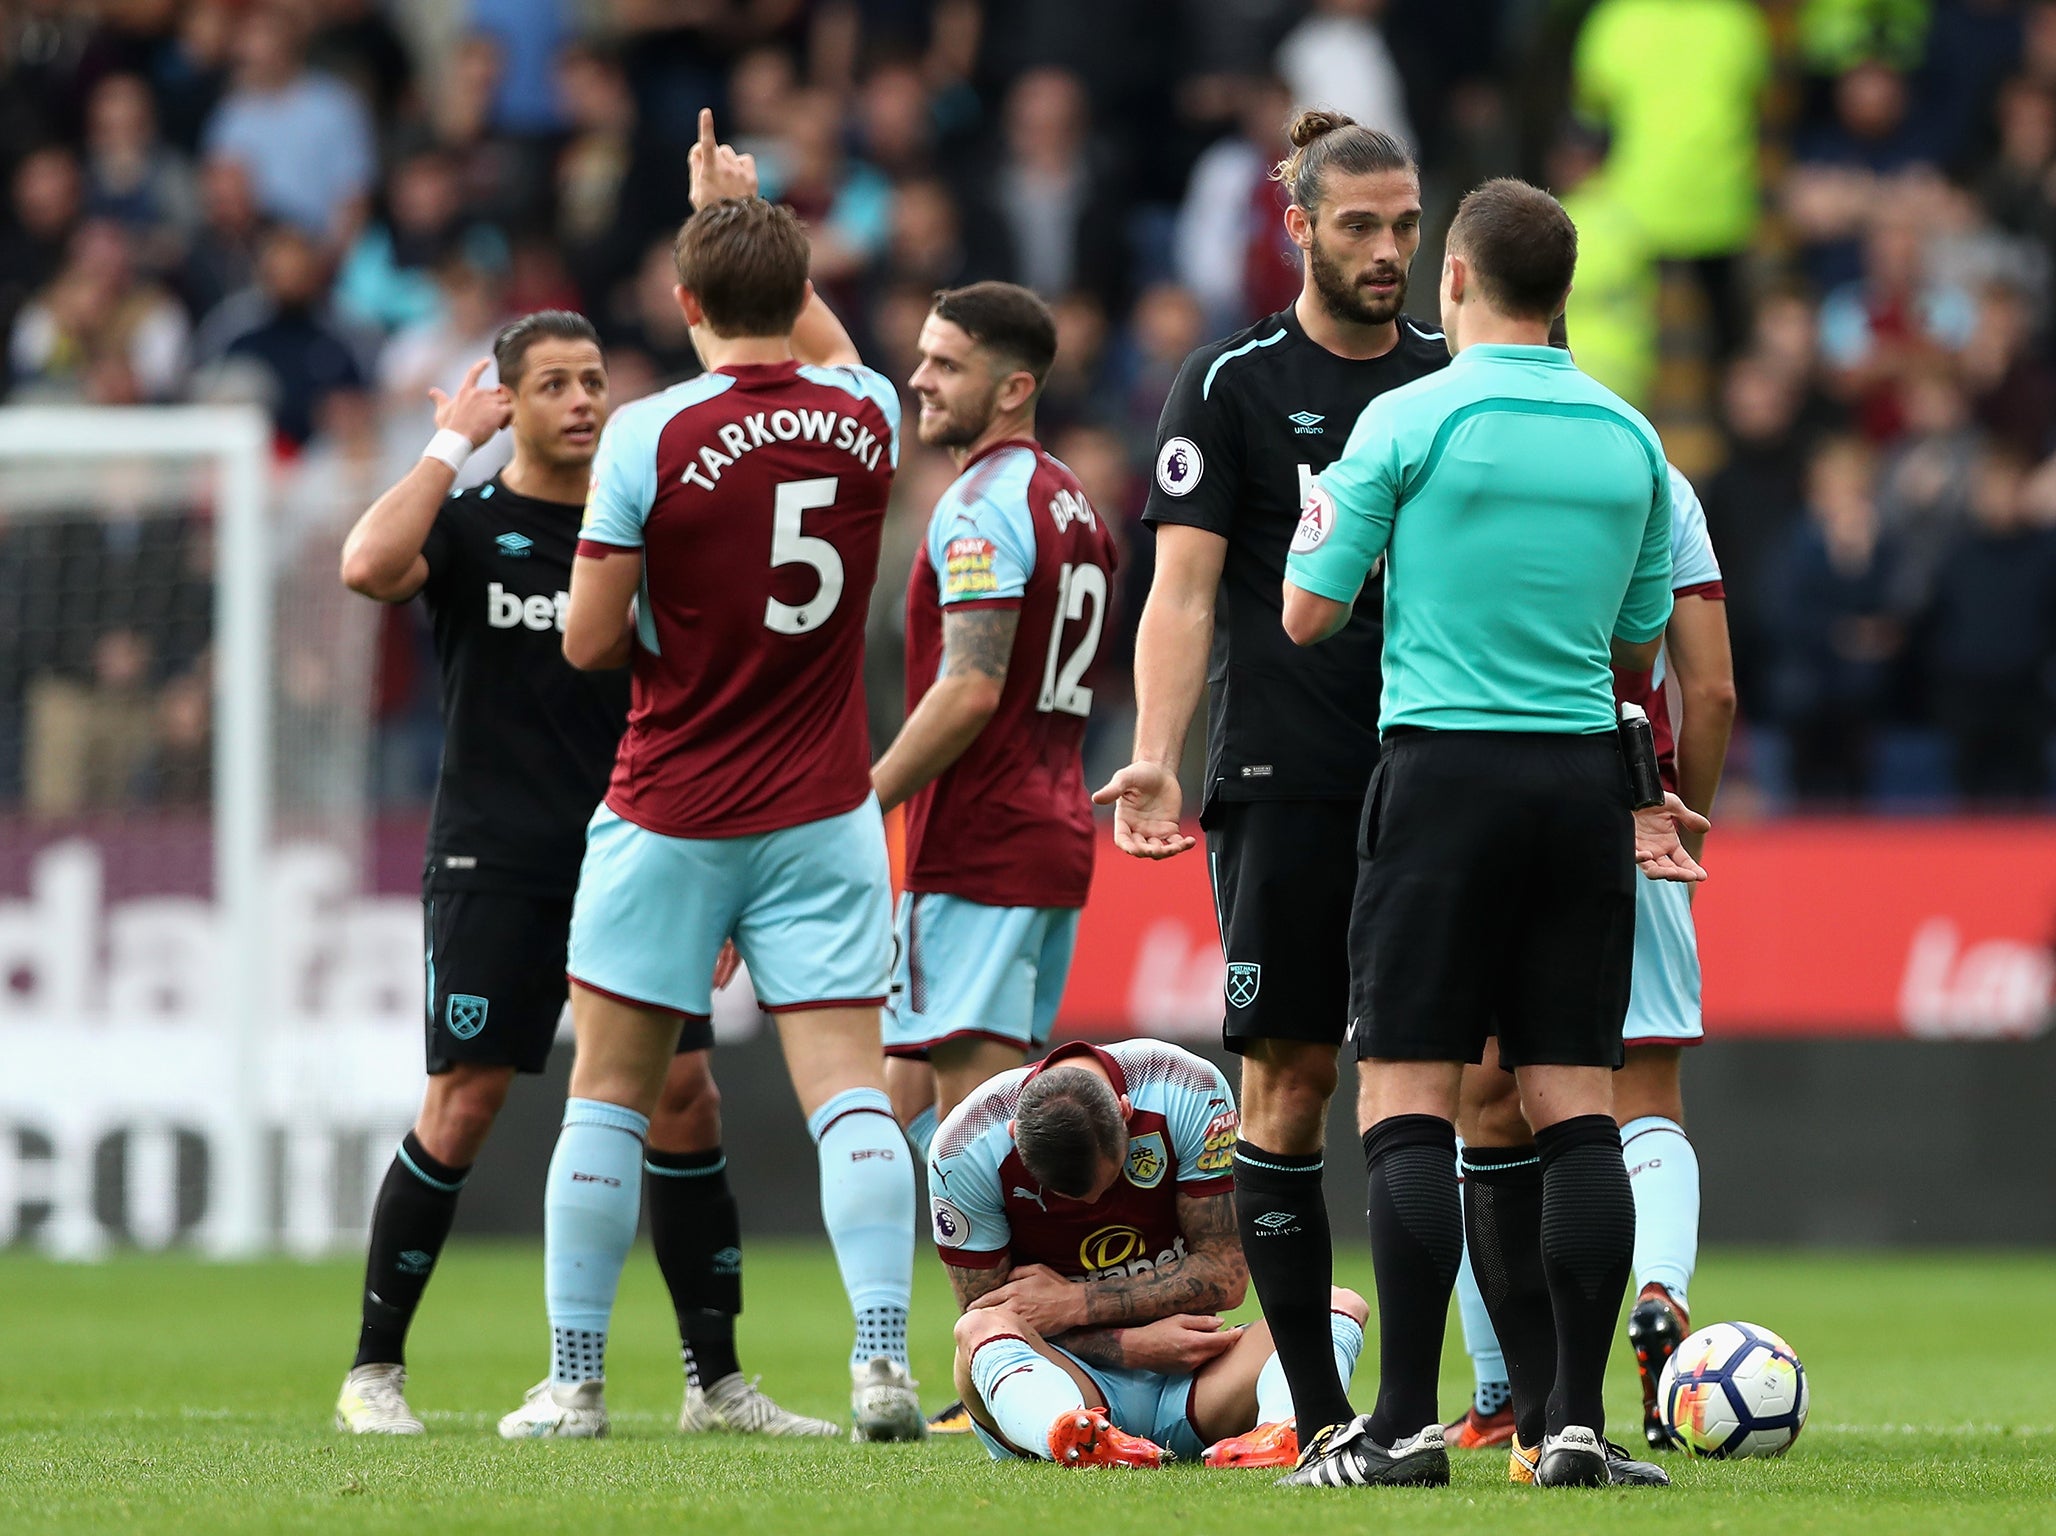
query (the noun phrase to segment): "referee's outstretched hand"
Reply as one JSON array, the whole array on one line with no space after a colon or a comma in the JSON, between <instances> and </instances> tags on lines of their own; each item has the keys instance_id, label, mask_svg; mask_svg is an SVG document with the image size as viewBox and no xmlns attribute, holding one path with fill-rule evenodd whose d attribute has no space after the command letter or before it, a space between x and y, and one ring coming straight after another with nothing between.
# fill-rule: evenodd
<instances>
[{"instance_id":1,"label":"referee's outstretched hand","mask_svg":"<svg viewBox=\"0 0 2056 1536\"><path fill-rule=\"evenodd\" d=\"M1711 829L1709 820L1690 808L1675 794L1666 792L1664 805L1635 812L1635 857L1642 874L1649 879L1694 883L1706 880L1707 873L1683 846L1680 833L1703 833Z\"/></svg>"},{"instance_id":2,"label":"referee's outstretched hand","mask_svg":"<svg viewBox=\"0 0 2056 1536\"><path fill-rule=\"evenodd\" d=\"M1176 774L1158 763L1136 762L1124 767L1092 797L1095 804L1114 806L1114 833L1117 850L1134 857L1158 861L1195 848L1198 839L1184 833L1181 826L1182 794Z\"/></svg>"}]
</instances>

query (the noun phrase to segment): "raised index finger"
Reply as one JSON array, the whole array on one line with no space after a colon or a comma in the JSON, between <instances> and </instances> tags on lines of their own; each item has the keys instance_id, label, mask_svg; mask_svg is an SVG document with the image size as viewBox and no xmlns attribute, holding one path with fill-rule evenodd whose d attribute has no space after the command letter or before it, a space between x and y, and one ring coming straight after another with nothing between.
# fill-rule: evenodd
<instances>
[{"instance_id":1,"label":"raised index finger","mask_svg":"<svg viewBox=\"0 0 2056 1536\"><path fill-rule=\"evenodd\" d=\"M476 388L483 373L492 360L489 356L476 361L468 371L463 381L462 388L467 389Z\"/></svg>"},{"instance_id":2,"label":"raised index finger","mask_svg":"<svg viewBox=\"0 0 2056 1536\"><path fill-rule=\"evenodd\" d=\"M700 146L704 155L710 157L709 164L718 146L712 111L710 107L704 107L700 110L698 122Z\"/></svg>"}]
</instances>

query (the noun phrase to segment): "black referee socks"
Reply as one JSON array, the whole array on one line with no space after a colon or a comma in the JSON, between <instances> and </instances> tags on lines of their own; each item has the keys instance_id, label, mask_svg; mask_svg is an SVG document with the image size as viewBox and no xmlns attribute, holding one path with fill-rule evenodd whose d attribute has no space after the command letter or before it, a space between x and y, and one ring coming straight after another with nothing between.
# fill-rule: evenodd
<instances>
[{"instance_id":1,"label":"black referee socks","mask_svg":"<svg viewBox=\"0 0 2056 1536\"><path fill-rule=\"evenodd\" d=\"M1337 1371L1331 1327L1333 1258L1330 1227L1322 1187L1323 1156L1271 1153L1243 1139L1233 1156L1235 1208L1247 1265L1290 1392L1302 1444L1308 1443L1321 1428L1349 1422L1355 1415Z\"/></svg>"},{"instance_id":2,"label":"black referee socks","mask_svg":"<svg viewBox=\"0 0 2056 1536\"><path fill-rule=\"evenodd\" d=\"M378 1363L402 1364L407 1331L452 1225L461 1189L471 1169L445 1166L429 1155L411 1129L404 1137L377 1195L373 1210L358 1348L352 1367Z\"/></svg>"},{"instance_id":3,"label":"black referee socks","mask_svg":"<svg viewBox=\"0 0 2056 1536\"><path fill-rule=\"evenodd\" d=\"M1553 1434L1569 1424L1604 1432L1603 1378L1613 1332L1630 1274L1635 1230L1635 1208L1617 1126L1609 1115L1573 1117L1536 1133L1543 1178L1540 1248L1557 1334L1556 1382L1547 1404L1547 1429Z\"/></svg>"},{"instance_id":4,"label":"black referee socks","mask_svg":"<svg viewBox=\"0 0 2056 1536\"><path fill-rule=\"evenodd\" d=\"M1362 1135L1368 1178L1367 1216L1378 1292L1381 1363L1379 1396L1372 1413L1371 1438L1387 1447L1439 1421L1437 1390L1443 1338L1451 1294L1463 1254L1463 1218L1455 1165L1455 1131L1451 1122L1432 1115L1398 1115L1383 1120Z\"/></svg>"},{"instance_id":5,"label":"black referee socks","mask_svg":"<svg viewBox=\"0 0 2056 1536\"><path fill-rule=\"evenodd\" d=\"M1546 1406L1556 1375L1556 1341L1551 1296L1542 1265L1541 1236L1543 1181L1540 1152L1533 1143L1507 1149L1466 1145L1462 1151L1465 1224L1472 1266L1505 1362L1519 1437L1523 1446L1538 1446L1546 1429Z\"/></svg>"},{"instance_id":6,"label":"black referee socks","mask_svg":"<svg viewBox=\"0 0 2056 1536\"><path fill-rule=\"evenodd\" d=\"M734 1318L742 1311L739 1211L727 1181L725 1155L719 1148L697 1153L673 1153L645 1147L645 1200L653 1247L673 1303L680 1330L683 1362L689 1383L705 1387L739 1371Z\"/></svg>"}]
</instances>

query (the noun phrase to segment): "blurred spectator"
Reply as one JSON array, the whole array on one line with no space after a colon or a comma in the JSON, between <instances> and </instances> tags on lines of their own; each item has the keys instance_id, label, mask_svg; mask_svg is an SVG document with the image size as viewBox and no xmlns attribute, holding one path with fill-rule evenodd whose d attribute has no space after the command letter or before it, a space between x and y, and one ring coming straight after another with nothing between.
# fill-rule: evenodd
<instances>
[{"instance_id":1,"label":"blurred spectator","mask_svg":"<svg viewBox=\"0 0 2056 1536\"><path fill-rule=\"evenodd\" d=\"M1862 276L1829 294L1820 311L1820 347L1840 393L1855 406L1862 431L1875 442L1889 442L1904 429L1903 383L1909 373L1925 359L1953 357L1970 343L1977 315L1970 296L1956 285L1934 280L1928 272L1917 215L1900 208L1880 209L1870 223Z\"/></svg>"},{"instance_id":2,"label":"blurred spectator","mask_svg":"<svg viewBox=\"0 0 2056 1536\"><path fill-rule=\"evenodd\" d=\"M257 251L264 228L249 174L240 161L224 158L208 162L201 170L198 185L200 221L176 279L189 313L205 317L229 296L247 289L255 280Z\"/></svg>"},{"instance_id":3,"label":"blurred spectator","mask_svg":"<svg viewBox=\"0 0 2056 1536\"><path fill-rule=\"evenodd\" d=\"M897 182L930 173L934 165L935 122L929 92L918 68L909 62L888 62L873 70L862 85L856 103L857 144L864 160Z\"/></svg>"},{"instance_id":4,"label":"blurred spectator","mask_svg":"<svg viewBox=\"0 0 2056 1536\"><path fill-rule=\"evenodd\" d=\"M796 65L787 49L766 46L750 50L738 60L729 80L729 109L723 133L739 152L755 155L761 184L776 184L784 174L780 155L787 103L799 85Z\"/></svg>"},{"instance_id":5,"label":"blurred spectator","mask_svg":"<svg viewBox=\"0 0 2056 1536\"><path fill-rule=\"evenodd\" d=\"M511 230L532 230L546 223L551 194L548 141L511 138L494 128L493 104L502 74L502 53L492 37L474 34L460 39L452 48L446 67L437 73L435 90L427 94L424 140L448 156L455 168L466 213L495 221Z\"/></svg>"},{"instance_id":6,"label":"blurred spectator","mask_svg":"<svg viewBox=\"0 0 2056 1536\"><path fill-rule=\"evenodd\" d=\"M9 343L9 360L18 383L45 398L80 399L113 405L167 399L184 384L189 328L185 315L167 293L135 272L129 238L119 224L98 219L81 226L74 237L68 263L16 317Z\"/></svg>"},{"instance_id":7,"label":"blurred spectator","mask_svg":"<svg viewBox=\"0 0 2056 1536\"><path fill-rule=\"evenodd\" d=\"M649 247L630 291L625 314L607 330L607 354L611 371L617 367L622 351L639 352L659 387L696 375L702 370L674 292L678 279L670 241L657 241ZM626 402L610 376L610 397L615 407Z\"/></svg>"},{"instance_id":8,"label":"blurred spectator","mask_svg":"<svg viewBox=\"0 0 2056 1536\"><path fill-rule=\"evenodd\" d=\"M1284 130L1295 102L1290 87L1274 77L1234 80L1229 86L1236 109L1236 131L1215 141L1195 161L1178 217L1174 246L1179 278L1207 309L1209 334L1229 332L1293 301L1302 282L1298 255L1283 227L1284 194L1270 173L1285 151Z\"/></svg>"},{"instance_id":9,"label":"blurred spectator","mask_svg":"<svg viewBox=\"0 0 2056 1536\"><path fill-rule=\"evenodd\" d=\"M1804 512L1805 450L1799 424L1800 392L1790 369L1763 355L1746 355L1731 366L1724 383L1722 404L1727 453L1719 470L1698 485L1724 578L1738 690L1745 713L1756 715L1770 706L1769 688L1778 618L1773 588Z\"/></svg>"},{"instance_id":10,"label":"blurred spectator","mask_svg":"<svg viewBox=\"0 0 2056 1536\"><path fill-rule=\"evenodd\" d=\"M1049 439L1068 427L1104 417L1109 412L1103 391L1105 356L1109 333L1107 313L1093 295L1080 292L1067 295L1052 305L1058 335L1058 350L1037 405L1039 431Z\"/></svg>"},{"instance_id":11,"label":"blurred spectator","mask_svg":"<svg viewBox=\"0 0 2056 1536\"><path fill-rule=\"evenodd\" d=\"M783 132L773 164L773 178L765 187L765 195L788 202L808 224L812 250L811 272L817 284L836 285L851 279L884 249L890 232L892 192L889 184L876 168L847 156L842 145L840 105L824 91L807 89L789 93L783 107Z\"/></svg>"},{"instance_id":12,"label":"blurred spectator","mask_svg":"<svg viewBox=\"0 0 2056 1536\"><path fill-rule=\"evenodd\" d=\"M371 108L378 121L392 122L407 103L413 83L413 63L406 44L381 5L372 0L301 0L315 19L307 50L310 65L343 81Z\"/></svg>"},{"instance_id":13,"label":"blurred spectator","mask_svg":"<svg viewBox=\"0 0 2056 1536\"><path fill-rule=\"evenodd\" d=\"M1153 455L1158 421L1174 380L1186 357L1208 338L1205 312L1189 289L1168 282L1147 289L1138 297L1127 337L1114 364L1115 377L1110 381L1120 414L1113 423L1124 435L1132 458L1138 462Z\"/></svg>"},{"instance_id":14,"label":"blurred spectator","mask_svg":"<svg viewBox=\"0 0 2056 1536\"><path fill-rule=\"evenodd\" d=\"M154 714L142 718L155 727L148 749L148 800L162 807L202 808L210 802L213 776L212 685L207 671L196 669L173 679L156 699ZM292 681L290 666L284 682L289 688Z\"/></svg>"},{"instance_id":15,"label":"blurred spectator","mask_svg":"<svg viewBox=\"0 0 2056 1536\"><path fill-rule=\"evenodd\" d=\"M20 306L54 277L64 262L69 241L80 215L82 192L78 162L66 148L50 146L29 153L21 161L12 179L11 217L0 229L0 324L11 329Z\"/></svg>"},{"instance_id":16,"label":"blurred spectator","mask_svg":"<svg viewBox=\"0 0 2056 1536\"><path fill-rule=\"evenodd\" d=\"M1937 568L1963 531L1968 516L1971 474L1981 446L1971 423L1970 405L1954 368L1930 360L1912 369L1903 391L1906 431L1885 462L1878 493L1879 528L1898 553L1893 603L1900 611L1915 612L1927 603Z\"/></svg>"},{"instance_id":17,"label":"blurred spectator","mask_svg":"<svg viewBox=\"0 0 2056 1536\"><path fill-rule=\"evenodd\" d=\"M1658 339L1658 280L1648 239L1633 209L1620 197L1606 169L1603 137L1575 125L1559 141L1549 160L1549 180L1578 231L1577 278L1565 318L1578 367L1635 405L1647 409L1656 374Z\"/></svg>"},{"instance_id":18,"label":"blurred spectator","mask_svg":"<svg viewBox=\"0 0 2056 1536\"><path fill-rule=\"evenodd\" d=\"M476 36L492 41L500 60L492 103L492 123L497 130L523 137L550 135L564 127L558 58L572 35L570 9L562 0L472 0L468 8L470 25Z\"/></svg>"},{"instance_id":19,"label":"blurred spectator","mask_svg":"<svg viewBox=\"0 0 2056 1536\"><path fill-rule=\"evenodd\" d=\"M1834 118L1828 125L1802 137L1797 147L1797 162L1785 185L1785 208L1807 246L1808 275L1824 290L1856 278L1862 261L1860 240L1884 201L1900 202L1908 195L1902 183L1919 175L1932 176L1942 157L1939 142L1911 113L1906 78L1885 62L1869 59L1850 68L1834 83Z\"/></svg>"},{"instance_id":20,"label":"blurred spectator","mask_svg":"<svg viewBox=\"0 0 2056 1536\"><path fill-rule=\"evenodd\" d=\"M2007 283L1990 283L1984 289L1979 303L1977 324L1962 359L1967 382L1974 394L1977 415L1982 427L2026 459L2037 459L2050 450L2056 425L2056 370L2035 340L2032 308L2019 289Z\"/></svg>"},{"instance_id":21,"label":"blurred spectator","mask_svg":"<svg viewBox=\"0 0 2056 1536\"><path fill-rule=\"evenodd\" d=\"M1928 649L1935 713L1950 739L1956 788L1972 804L2020 806L2047 793L2051 663L2056 660L2056 533L2031 523L2024 488L2026 464L2009 449L1992 448L1979 455L1968 487L1972 524L1941 565L1935 585Z\"/></svg>"},{"instance_id":22,"label":"blurred spectator","mask_svg":"<svg viewBox=\"0 0 2056 1536\"><path fill-rule=\"evenodd\" d=\"M273 0L264 0L239 17L234 36L236 69L233 86L208 123L205 136L206 153L239 159L249 168L260 207L269 215L291 221L312 234L340 243L351 239L361 221L375 170L371 124L363 102L340 80L305 68L301 54L303 39L298 16Z\"/></svg>"},{"instance_id":23,"label":"blurred spectator","mask_svg":"<svg viewBox=\"0 0 2056 1536\"><path fill-rule=\"evenodd\" d=\"M978 274L1019 282L1049 297L1082 289L1094 295L1104 313L1119 309L1127 287L1126 206L1113 171L1091 143L1086 91L1076 75L1057 68L1038 68L1025 73L1008 92L1004 105L1002 150L998 161L974 185L966 212L966 229L974 247L973 268Z\"/></svg>"},{"instance_id":24,"label":"blurred spectator","mask_svg":"<svg viewBox=\"0 0 2056 1536\"><path fill-rule=\"evenodd\" d=\"M1387 0L1313 0L1310 14L1286 36L1276 52L1275 66L1299 104L1336 107L1368 127L1386 131L1417 151L1419 143L1407 114L1404 84L1379 24Z\"/></svg>"},{"instance_id":25,"label":"blurred spectator","mask_svg":"<svg viewBox=\"0 0 2056 1536\"><path fill-rule=\"evenodd\" d=\"M405 158L394 168L386 194L387 220L368 227L351 249L338 275L335 296L338 313L351 322L390 331L436 318L441 304L433 269L448 258L461 257L481 267L504 269L508 258L505 238L495 226L465 219L455 165L439 151L424 149Z\"/></svg>"},{"instance_id":26,"label":"blurred spectator","mask_svg":"<svg viewBox=\"0 0 2056 1536\"><path fill-rule=\"evenodd\" d=\"M174 270L199 216L193 174L184 157L159 139L154 106L145 83L135 75L117 74L104 77L93 90L88 109L85 205L89 216L113 219L130 232L139 262L156 272Z\"/></svg>"},{"instance_id":27,"label":"blurred spectator","mask_svg":"<svg viewBox=\"0 0 2056 1536\"><path fill-rule=\"evenodd\" d=\"M2006 83L1997 102L1998 143L1995 156L1980 179L1979 190L1986 213L2002 229L2046 243L2056 236L2056 88L2022 77Z\"/></svg>"},{"instance_id":28,"label":"blurred spectator","mask_svg":"<svg viewBox=\"0 0 2056 1536\"><path fill-rule=\"evenodd\" d=\"M1790 742L1792 784L1802 801L1852 803L1860 802L1870 787L1874 735L1891 690L1892 668L1903 645L1903 616L1893 609L1894 551L1881 539L1874 498L1874 466L1870 449L1851 438L1823 444L1808 468L1808 521L1797 530L1786 554L1778 612L1780 652L1775 701Z\"/></svg>"},{"instance_id":29,"label":"blurred spectator","mask_svg":"<svg viewBox=\"0 0 2056 1536\"><path fill-rule=\"evenodd\" d=\"M930 177L901 182L891 193L888 240L880 275L886 282L916 284L931 289L957 286L968 280L967 257L956 203L943 183Z\"/></svg>"},{"instance_id":30,"label":"blurred spectator","mask_svg":"<svg viewBox=\"0 0 2056 1536\"><path fill-rule=\"evenodd\" d=\"M408 463L435 429L429 391L434 386L453 396L473 363L492 354L493 342L507 316L498 274L459 255L448 256L436 269L437 302L434 314L391 336L379 354L377 369L388 443L395 465ZM459 483L469 484L488 477L508 455L504 434L468 461ZM482 381L488 387L497 382L497 372L489 368Z\"/></svg>"},{"instance_id":31,"label":"blurred spectator","mask_svg":"<svg viewBox=\"0 0 2056 1536\"><path fill-rule=\"evenodd\" d=\"M558 155L556 168L557 236L568 267L584 295L587 310L602 311L613 286L634 272L650 235L674 229L687 212L684 145L667 146L643 130L635 98L619 60L592 48L575 44L559 60L558 83L572 131Z\"/></svg>"},{"instance_id":32,"label":"blurred spectator","mask_svg":"<svg viewBox=\"0 0 2056 1536\"><path fill-rule=\"evenodd\" d=\"M49 820L118 809L133 803L141 788L140 780L153 751L154 724L150 690L151 651L148 641L133 629L122 628L105 631L92 643L90 670L84 679L48 674L31 683L27 695L26 808L32 818Z\"/></svg>"},{"instance_id":33,"label":"blurred spectator","mask_svg":"<svg viewBox=\"0 0 2056 1536\"><path fill-rule=\"evenodd\" d=\"M190 156L198 153L206 127L229 82L230 45L236 10L228 0L193 0L181 10L172 37L156 53L147 72L163 131L169 142Z\"/></svg>"},{"instance_id":34,"label":"blurred spectator","mask_svg":"<svg viewBox=\"0 0 2056 1536\"><path fill-rule=\"evenodd\" d=\"M195 349L202 360L241 359L257 366L266 382L274 420L280 435L297 448L312 434L314 417L323 399L334 390L362 388L364 369L350 340L328 312L326 259L307 230L279 224L264 237L259 252L256 287L228 298L203 324Z\"/></svg>"},{"instance_id":35,"label":"blurred spectator","mask_svg":"<svg viewBox=\"0 0 2056 1536\"><path fill-rule=\"evenodd\" d=\"M1657 258L1687 262L1707 302L1716 350L1723 358L1738 348L1746 328L1736 262L1758 226L1761 103L1771 74L1770 34L1762 10L1748 0L1598 0L1578 33L1572 87L1578 108L1613 133L1608 172L1611 190L1640 223Z\"/></svg>"}]
</instances>

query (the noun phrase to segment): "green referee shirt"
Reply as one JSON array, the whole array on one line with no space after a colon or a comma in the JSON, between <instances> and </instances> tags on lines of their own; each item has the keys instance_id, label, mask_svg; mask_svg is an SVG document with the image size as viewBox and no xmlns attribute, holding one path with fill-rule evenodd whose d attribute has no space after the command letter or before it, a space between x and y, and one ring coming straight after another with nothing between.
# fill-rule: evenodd
<instances>
[{"instance_id":1,"label":"green referee shirt","mask_svg":"<svg viewBox=\"0 0 2056 1536\"><path fill-rule=\"evenodd\" d=\"M1567 352L1546 346L1476 345L1464 349L1449 368L1376 397L1358 418L1342 457L1316 479L1287 562L1287 578L1305 591L1351 603L1380 555L1386 557L1383 731L1396 727L1574 734L1615 728L1609 638L1642 643L1661 635L1671 611L1671 505L1665 457L1656 433L1633 407L1577 369Z\"/></svg>"}]
</instances>

